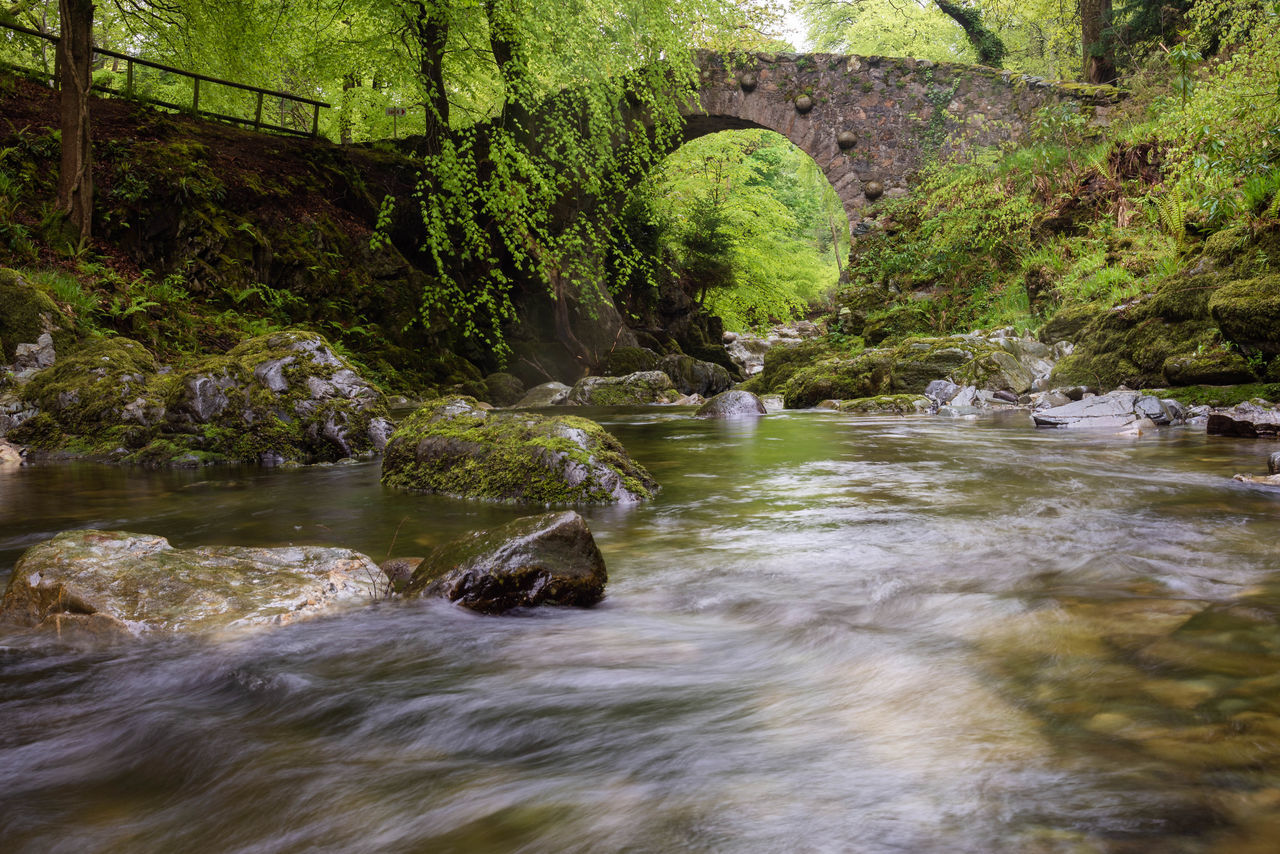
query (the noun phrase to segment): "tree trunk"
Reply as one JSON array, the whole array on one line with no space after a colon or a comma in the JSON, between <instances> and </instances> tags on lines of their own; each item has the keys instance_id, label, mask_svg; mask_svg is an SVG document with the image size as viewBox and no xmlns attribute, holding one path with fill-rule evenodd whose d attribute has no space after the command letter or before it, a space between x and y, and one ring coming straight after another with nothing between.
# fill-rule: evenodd
<instances>
[{"instance_id":1,"label":"tree trunk","mask_svg":"<svg viewBox=\"0 0 1280 854\"><path fill-rule=\"evenodd\" d=\"M1082 35L1083 71L1085 81L1095 84L1114 84L1117 77L1113 44L1111 35L1109 31L1112 25L1112 0L1080 0Z\"/></svg>"},{"instance_id":2,"label":"tree trunk","mask_svg":"<svg viewBox=\"0 0 1280 854\"><path fill-rule=\"evenodd\" d=\"M340 103L340 117L339 121L340 131L340 144L349 144L353 141L352 126L352 111L351 98L348 93L362 84L359 76L355 74L348 74L343 76L343 92Z\"/></svg>"},{"instance_id":3,"label":"tree trunk","mask_svg":"<svg viewBox=\"0 0 1280 854\"><path fill-rule=\"evenodd\" d=\"M445 88L443 62L448 36L448 22L445 11L437 4L421 2L411 4L414 11L409 21L419 52L419 74L424 88L425 122L426 153L437 154L443 149L443 142L449 131L449 105L448 94Z\"/></svg>"},{"instance_id":4,"label":"tree trunk","mask_svg":"<svg viewBox=\"0 0 1280 854\"><path fill-rule=\"evenodd\" d=\"M93 192L89 100L91 82L92 28L94 12L93 0L59 0L61 32L57 47L58 57L57 74L60 90L61 159L58 186L58 206L81 241L87 240L91 233Z\"/></svg>"},{"instance_id":5,"label":"tree trunk","mask_svg":"<svg viewBox=\"0 0 1280 854\"><path fill-rule=\"evenodd\" d=\"M934 0L935 6L962 27L968 40L975 50L980 64L997 68L1001 68L1006 52L1006 47L998 35L986 27L981 18L981 14L978 9L945 0Z\"/></svg>"}]
</instances>

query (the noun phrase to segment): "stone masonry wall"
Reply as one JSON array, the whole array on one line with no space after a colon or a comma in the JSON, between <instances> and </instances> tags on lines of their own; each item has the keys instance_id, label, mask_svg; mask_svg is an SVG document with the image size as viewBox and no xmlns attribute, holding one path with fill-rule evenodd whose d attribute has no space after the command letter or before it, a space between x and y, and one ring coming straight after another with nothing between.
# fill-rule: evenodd
<instances>
[{"instance_id":1,"label":"stone masonry wall","mask_svg":"<svg viewBox=\"0 0 1280 854\"><path fill-rule=\"evenodd\" d=\"M984 67L901 58L847 56L828 54L748 54L729 58L705 52L700 55L700 100L686 109L686 140L723 130L759 127L779 132L812 157L823 170L841 200L852 226L860 220L859 208L882 195L905 195L908 176L933 159L1018 139L1027 133L1035 109L1067 99L1078 103L1098 122L1105 122L1110 107L1122 95L1117 88L1059 83Z\"/></svg>"}]
</instances>

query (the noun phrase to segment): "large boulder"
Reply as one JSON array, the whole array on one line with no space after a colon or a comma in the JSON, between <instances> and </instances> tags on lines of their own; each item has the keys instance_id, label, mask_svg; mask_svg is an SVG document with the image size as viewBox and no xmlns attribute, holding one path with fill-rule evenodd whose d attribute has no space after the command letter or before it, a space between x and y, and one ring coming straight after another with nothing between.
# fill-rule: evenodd
<instances>
[{"instance_id":1,"label":"large boulder","mask_svg":"<svg viewBox=\"0 0 1280 854\"><path fill-rule=\"evenodd\" d=\"M1210 299L1208 306L1210 313L1225 337L1230 341L1271 354L1280 354L1280 273L1233 282L1217 290Z\"/></svg>"},{"instance_id":2,"label":"large boulder","mask_svg":"<svg viewBox=\"0 0 1280 854\"><path fill-rule=\"evenodd\" d=\"M842 412L860 414L882 414L911 415L932 414L938 405L929 396L909 394L897 394L841 401L836 409Z\"/></svg>"},{"instance_id":3,"label":"large boulder","mask_svg":"<svg viewBox=\"0 0 1280 854\"><path fill-rule=\"evenodd\" d=\"M386 446L381 480L386 485L465 498L545 504L633 502L651 498L658 488L651 475L631 459L618 441L595 422L572 416L544 416L514 411L490 411L480 408L472 398L458 397L430 401L400 424Z\"/></svg>"},{"instance_id":4,"label":"large boulder","mask_svg":"<svg viewBox=\"0 0 1280 854\"><path fill-rule=\"evenodd\" d=\"M361 376L316 332L284 331L250 339L223 355L207 358L180 373L163 369L141 343L122 338L99 339L38 375L22 389L22 397L42 413L14 429L14 438L45 450L67 445L101 456L154 465L235 459L248 461L331 460L381 451L391 427L383 395Z\"/></svg>"},{"instance_id":5,"label":"large boulder","mask_svg":"<svg viewBox=\"0 0 1280 854\"><path fill-rule=\"evenodd\" d=\"M583 518L573 511L520 518L492 530L475 532L433 550L417 567L401 592L406 596L438 596L482 613L500 613L516 607L548 604L590 606L602 599L607 576L604 560Z\"/></svg>"},{"instance_id":6,"label":"large boulder","mask_svg":"<svg viewBox=\"0 0 1280 854\"><path fill-rule=\"evenodd\" d=\"M1211 435L1274 438L1280 437L1280 409L1251 402L1246 402L1232 408L1211 411L1208 416L1207 433Z\"/></svg>"},{"instance_id":7,"label":"large boulder","mask_svg":"<svg viewBox=\"0 0 1280 854\"><path fill-rule=\"evenodd\" d=\"M115 531L79 530L66 532L28 549L18 561L0 604L0 624L53 632L65 637L73 633L95 637L121 638L148 633L177 632L216 632L287 623L378 598L388 592L377 565L364 555L347 549L314 547L258 548L228 547L174 549L164 537Z\"/></svg>"},{"instance_id":8,"label":"large boulder","mask_svg":"<svg viewBox=\"0 0 1280 854\"><path fill-rule=\"evenodd\" d=\"M515 404L515 408L534 408L547 407L565 404L568 399L571 387L563 383L552 381L537 386L527 391L523 397Z\"/></svg>"},{"instance_id":9,"label":"large boulder","mask_svg":"<svg viewBox=\"0 0 1280 854\"><path fill-rule=\"evenodd\" d=\"M674 403L680 396L669 376L661 370L637 372L621 377L587 376L578 381L571 390L567 402L574 405L607 406L645 405L659 403Z\"/></svg>"},{"instance_id":10,"label":"large boulder","mask_svg":"<svg viewBox=\"0 0 1280 854\"><path fill-rule=\"evenodd\" d=\"M661 358L657 364L657 369L667 374L681 394L688 395L698 394L705 397L714 396L732 387L733 381L728 371L721 365L696 359L694 357L680 354L671 354Z\"/></svg>"},{"instance_id":11,"label":"large boulder","mask_svg":"<svg viewBox=\"0 0 1280 854\"><path fill-rule=\"evenodd\" d=\"M609 376L625 376L637 372L650 371L658 369L659 354L652 350L644 347L618 347L608 354L602 366L602 374Z\"/></svg>"},{"instance_id":12,"label":"large boulder","mask_svg":"<svg viewBox=\"0 0 1280 854\"><path fill-rule=\"evenodd\" d=\"M1257 376L1244 358L1238 353L1220 348L1166 358L1162 370L1167 382L1172 386L1207 385L1228 385L1254 382Z\"/></svg>"},{"instance_id":13,"label":"large boulder","mask_svg":"<svg viewBox=\"0 0 1280 854\"><path fill-rule=\"evenodd\" d=\"M517 377L509 373L500 372L487 375L484 380L486 391L486 400L496 406L511 406L520 401L525 395L525 387L523 382Z\"/></svg>"},{"instance_id":14,"label":"large boulder","mask_svg":"<svg viewBox=\"0 0 1280 854\"><path fill-rule=\"evenodd\" d=\"M1105 395L1085 397L1080 400L1035 412L1032 417L1036 426L1118 430L1140 424L1145 420L1157 425L1179 423L1184 418L1181 406L1174 401L1166 401L1134 391L1114 391Z\"/></svg>"},{"instance_id":15,"label":"large boulder","mask_svg":"<svg viewBox=\"0 0 1280 854\"><path fill-rule=\"evenodd\" d=\"M703 404L695 413L695 417L702 418L723 419L760 416L766 414L767 410L760 398L750 392L739 390L730 390L718 394Z\"/></svg>"}]
</instances>

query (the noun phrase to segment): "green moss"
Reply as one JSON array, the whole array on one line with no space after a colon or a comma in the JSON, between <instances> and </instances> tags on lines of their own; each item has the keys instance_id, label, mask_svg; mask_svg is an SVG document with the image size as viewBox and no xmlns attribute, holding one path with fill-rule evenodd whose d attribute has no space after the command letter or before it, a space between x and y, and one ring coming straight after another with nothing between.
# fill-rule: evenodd
<instances>
[{"instance_id":1,"label":"green moss","mask_svg":"<svg viewBox=\"0 0 1280 854\"><path fill-rule=\"evenodd\" d=\"M1222 347L1216 347L1187 355L1171 357L1163 364L1163 373L1168 383L1177 386L1218 385L1229 385L1254 382L1257 378L1253 369L1239 353Z\"/></svg>"},{"instance_id":2,"label":"green moss","mask_svg":"<svg viewBox=\"0 0 1280 854\"><path fill-rule=\"evenodd\" d=\"M782 388L785 406L790 409L809 408L826 399L842 400L869 397L890 393L892 389L891 358L887 350L868 350L850 359L828 359L797 370Z\"/></svg>"},{"instance_id":3,"label":"green moss","mask_svg":"<svg viewBox=\"0 0 1280 854\"><path fill-rule=\"evenodd\" d=\"M836 348L826 338L807 339L796 345L774 346L765 353L762 371L750 381L750 391L757 394L766 394L780 390L797 372L809 365L836 355Z\"/></svg>"},{"instance_id":4,"label":"green moss","mask_svg":"<svg viewBox=\"0 0 1280 854\"><path fill-rule=\"evenodd\" d=\"M932 328L932 318L928 309L929 301L913 300L907 303L895 305L885 310L867 315L862 335L868 343L873 345L888 341L895 341L910 336L929 332Z\"/></svg>"},{"instance_id":5,"label":"green moss","mask_svg":"<svg viewBox=\"0 0 1280 854\"><path fill-rule=\"evenodd\" d=\"M930 399L921 395L907 394L896 394L842 401L838 408L840 412L869 414L882 413L889 413L903 415L926 414L932 411L933 403Z\"/></svg>"},{"instance_id":6,"label":"green moss","mask_svg":"<svg viewBox=\"0 0 1280 854\"><path fill-rule=\"evenodd\" d=\"M204 358L183 371L162 373L150 352L136 342L121 338L96 339L72 356L41 372L23 390L23 396L57 424L57 430L44 423L31 427L32 444L45 449L84 449L93 455L157 466L167 459L180 461L222 459L256 461L269 452L294 460L337 460L347 450L325 435L330 426L344 429L352 453L373 452L367 431L373 418L386 416L385 406L375 391L350 399L335 393L327 399L313 398L311 384L338 381L337 373L351 368L332 354L323 338L312 333L288 331L248 340L224 355Z\"/></svg>"},{"instance_id":7,"label":"green moss","mask_svg":"<svg viewBox=\"0 0 1280 854\"><path fill-rule=\"evenodd\" d=\"M17 345L21 343L34 343L43 332L50 331L54 339L55 350L61 355L69 350L67 345L72 339L73 321L64 315L50 296L27 280L15 270L0 268L0 348L3 352L3 364L14 361Z\"/></svg>"},{"instance_id":8,"label":"green moss","mask_svg":"<svg viewBox=\"0 0 1280 854\"><path fill-rule=\"evenodd\" d=\"M1209 311L1225 338L1236 343L1274 354L1280 353L1280 275L1274 274L1231 283L1218 289L1209 301Z\"/></svg>"},{"instance_id":9,"label":"green moss","mask_svg":"<svg viewBox=\"0 0 1280 854\"><path fill-rule=\"evenodd\" d=\"M1198 385L1148 390L1148 392L1159 397L1175 399L1187 406L1232 406L1258 398L1273 401L1280 401L1280 383L1253 383L1234 385Z\"/></svg>"},{"instance_id":10,"label":"green moss","mask_svg":"<svg viewBox=\"0 0 1280 854\"><path fill-rule=\"evenodd\" d=\"M1231 226L1211 234L1205 241L1202 252L1203 256L1219 263L1230 263L1249 241L1249 231L1244 225Z\"/></svg>"},{"instance_id":11,"label":"green moss","mask_svg":"<svg viewBox=\"0 0 1280 854\"><path fill-rule=\"evenodd\" d=\"M1041 328L1039 338L1043 343L1052 344L1062 341L1074 341L1086 327L1101 313L1107 311L1105 307L1090 303L1066 306L1061 309Z\"/></svg>"},{"instance_id":12,"label":"green moss","mask_svg":"<svg viewBox=\"0 0 1280 854\"><path fill-rule=\"evenodd\" d=\"M459 497L541 504L608 503L618 500L596 472L602 467L614 473L628 492L641 499L651 498L658 487L649 474L631 459L618 441L595 422L572 416L545 417L524 413L484 412L472 398L456 397L430 401L400 424L387 446L381 480L386 485Z\"/></svg>"},{"instance_id":13,"label":"green moss","mask_svg":"<svg viewBox=\"0 0 1280 854\"><path fill-rule=\"evenodd\" d=\"M1175 277L1160 284L1153 295L1146 303L1145 308L1148 313L1169 320L1202 320L1208 316L1208 305L1211 297L1223 282L1222 274L1205 274L1189 277Z\"/></svg>"},{"instance_id":14,"label":"green moss","mask_svg":"<svg viewBox=\"0 0 1280 854\"><path fill-rule=\"evenodd\" d=\"M642 371L651 371L656 369L659 357L653 350L641 347L621 347L616 349L607 356L602 367L602 373L607 376L623 376Z\"/></svg>"},{"instance_id":15,"label":"green moss","mask_svg":"<svg viewBox=\"0 0 1280 854\"><path fill-rule=\"evenodd\" d=\"M498 372L487 376L484 380L486 392L484 399L495 406L512 406L524 396L525 388L523 381L511 374Z\"/></svg>"}]
</instances>

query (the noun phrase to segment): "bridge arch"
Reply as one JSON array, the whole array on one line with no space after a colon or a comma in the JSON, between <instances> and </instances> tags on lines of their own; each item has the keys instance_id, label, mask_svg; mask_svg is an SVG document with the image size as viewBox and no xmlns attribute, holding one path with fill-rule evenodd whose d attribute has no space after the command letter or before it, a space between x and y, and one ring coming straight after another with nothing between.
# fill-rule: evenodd
<instances>
[{"instance_id":1,"label":"bridge arch","mask_svg":"<svg viewBox=\"0 0 1280 854\"><path fill-rule=\"evenodd\" d=\"M1114 87L1056 83L985 67L902 58L848 56L829 54L752 54L728 56L703 51L698 56L699 79L698 96L681 110L685 118L684 141L724 130L763 128L783 135L817 162L840 199L852 228L861 218L860 209L881 196L905 195L908 177L933 158L1023 138L1036 108L1068 100L1079 103L1096 122L1105 123L1110 107L1121 95Z\"/></svg>"}]
</instances>

